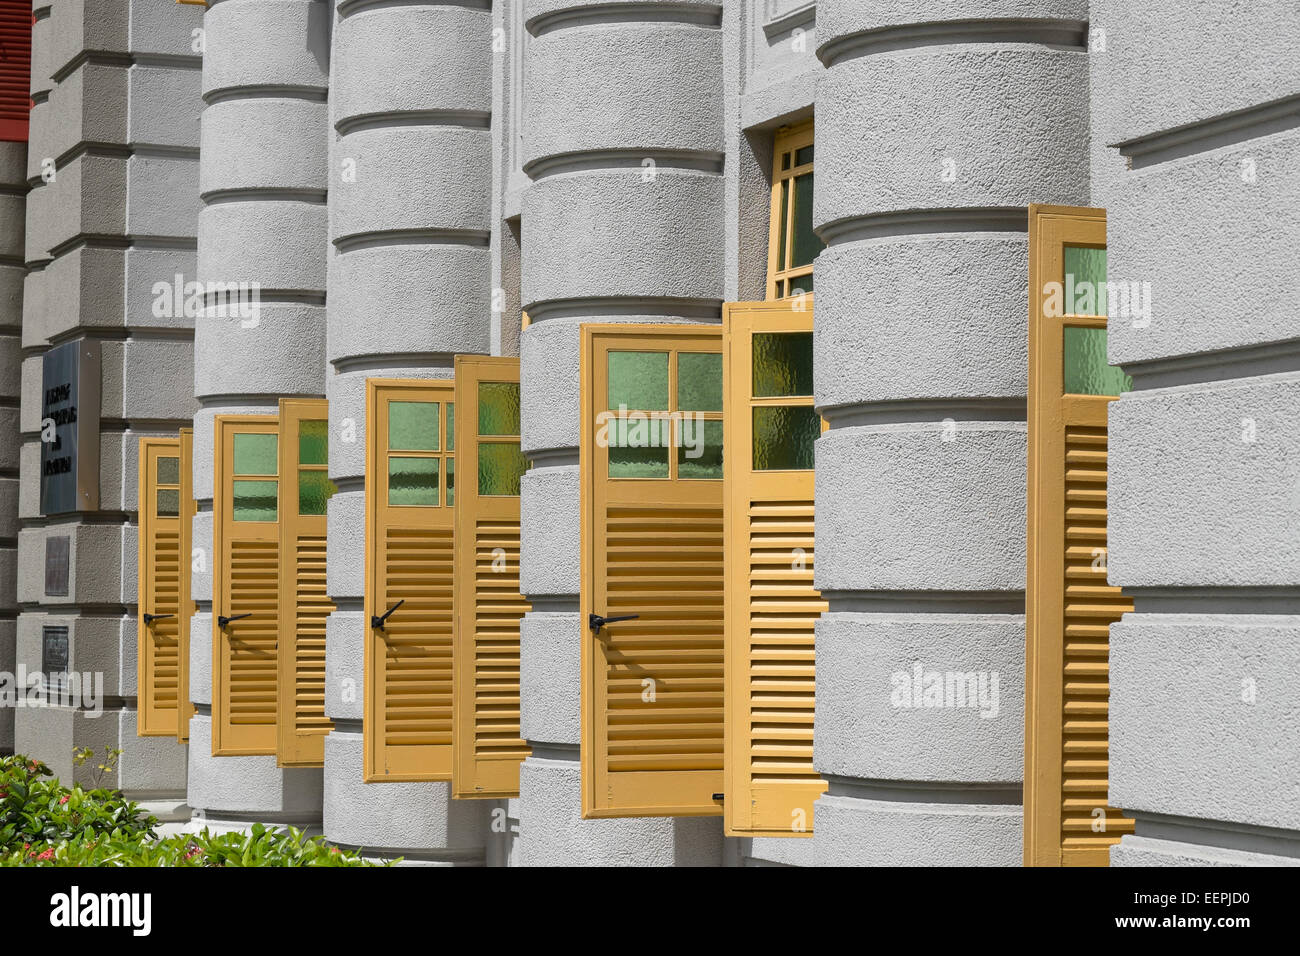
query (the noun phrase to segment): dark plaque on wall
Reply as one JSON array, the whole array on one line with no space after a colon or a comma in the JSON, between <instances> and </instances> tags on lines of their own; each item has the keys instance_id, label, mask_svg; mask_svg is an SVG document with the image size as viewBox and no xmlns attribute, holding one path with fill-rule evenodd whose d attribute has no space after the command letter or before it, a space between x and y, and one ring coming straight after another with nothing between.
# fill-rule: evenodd
<instances>
[{"instance_id":1,"label":"dark plaque on wall","mask_svg":"<svg viewBox=\"0 0 1300 956\"><path fill-rule=\"evenodd\" d=\"M44 354L42 384L40 505L42 515L99 510L99 465L101 366L100 342L96 340L82 339L52 348Z\"/></svg>"},{"instance_id":2,"label":"dark plaque on wall","mask_svg":"<svg viewBox=\"0 0 1300 956\"><path fill-rule=\"evenodd\" d=\"M61 689L66 686L69 660L69 628L65 626L45 626L42 630L42 659L41 668L46 688Z\"/></svg>"},{"instance_id":3,"label":"dark plaque on wall","mask_svg":"<svg viewBox=\"0 0 1300 956\"><path fill-rule=\"evenodd\" d=\"M46 538L45 565L45 596L68 596L69 583L70 535L55 535Z\"/></svg>"}]
</instances>

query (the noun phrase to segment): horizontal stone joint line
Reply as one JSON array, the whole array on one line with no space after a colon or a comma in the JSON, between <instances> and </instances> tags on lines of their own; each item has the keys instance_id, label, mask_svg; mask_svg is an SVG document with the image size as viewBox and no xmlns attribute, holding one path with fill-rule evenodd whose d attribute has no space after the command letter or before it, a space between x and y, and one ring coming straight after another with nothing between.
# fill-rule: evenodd
<instances>
[{"instance_id":1,"label":"horizontal stone joint line","mask_svg":"<svg viewBox=\"0 0 1300 956\"><path fill-rule=\"evenodd\" d=\"M1288 587L1250 586L1238 587L1209 586L1205 587L1186 586L1174 587L1123 587L1124 594L1134 600L1135 609L1127 616L1160 615L1267 615L1271 616L1300 615L1300 585Z\"/></svg>"},{"instance_id":2,"label":"horizontal stone joint line","mask_svg":"<svg viewBox=\"0 0 1300 956\"><path fill-rule=\"evenodd\" d=\"M765 21L762 27L765 36L769 43L792 32L796 28L803 28L808 29L814 27L816 22L816 0L809 0L802 5Z\"/></svg>"},{"instance_id":3,"label":"horizontal stone joint line","mask_svg":"<svg viewBox=\"0 0 1300 956\"><path fill-rule=\"evenodd\" d=\"M725 155L719 151L674 149L650 147L645 149L626 148L579 151L555 154L531 161L523 167L524 173L535 181L551 176L574 172L628 170L640 177L646 160L652 161L656 167L674 171L699 172L722 176L725 164Z\"/></svg>"},{"instance_id":4,"label":"horizontal stone joint line","mask_svg":"<svg viewBox=\"0 0 1300 956\"><path fill-rule=\"evenodd\" d=\"M575 447L556 447L541 449L528 447L526 454L532 465L530 470L545 468L575 466L579 464L579 449Z\"/></svg>"},{"instance_id":5,"label":"horizontal stone joint line","mask_svg":"<svg viewBox=\"0 0 1300 956\"><path fill-rule=\"evenodd\" d=\"M341 137L366 130L417 127L446 127L485 130L491 129L491 110L451 109L434 109L430 110L395 110L360 114L342 119L335 123L335 130Z\"/></svg>"},{"instance_id":6,"label":"horizontal stone joint line","mask_svg":"<svg viewBox=\"0 0 1300 956\"><path fill-rule=\"evenodd\" d=\"M1131 811L1135 821L1135 836L1139 838L1184 843L1203 847L1288 857L1300 857L1300 832L1281 828L1245 823L1150 813L1142 811Z\"/></svg>"},{"instance_id":7,"label":"horizontal stone joint line","mask_svg":"<svg viewBox=\"0 0 1300 956\"><path fill-rule=\"evenodd\" d=\"M454 368L454 353L429 351L425 352L393 353L372 353L337 358L330 360L336 371L342 373L362 371L402 369L404 370L449 371ZM433 378L441 378L444 376L429 376Z\"/></svg>"},{"instance_id":8,"label":"horizontal stone joint line","mask_svg":"<svg viewBox=\"0 0 1300 956\"><path fill-rule=\"evenodd\" d=\"M887 424L941 424L948 419L959 422L1025 422L1027 418L1027 401L1024 397L982 398L954 398L885 400L841 405L819 406L818 411L827 421L831 429Z\"/></svg>"},{"instance_id":9,"label":"horizontal stone joint line","mask_svg":"<svg viewBox=\"0 0 1300 956\"><path fill-rule=\"evenodd\" d=\"M939 21L884 26L837 38L819 46L816 54L826 67L832 67L849 60L875 54L946 45L995 44L1026 44L1084 53L1087 47L1088 25L1086 21L1062 18L1018 18L1014 17Z\"/></svg>"},{"instance_id":10,"label":"horizontal stone joint line","mask_svg":"<svg viewBox=\"0 0 1300 956\"><path fill-rule=\"evenodd\" d=\"M998 782L920 781L869 779L824 775L828 785L827 796L893 803L925 803L959 805L994 805L1019 806L1024 801L1022 784Z\"/></svg>"},{"instance_id":11,"label":"horizontal stone joint line","mask_svg":"<svg viewBox=\"0 0 1300 956\"><path fill-rule=\"evenodd\" d=\"M635 319L644 318L680 318L687 323L720 324L723 300L667 297L631 296L606 296L601 297L544 300L529 303L525 308L532 323L561 319L577 319L584 322L599 321L624 317Z\"/></svg>"},{"instance_id":12,"label":"horizontal stone joint line","mask_svg":"<svg viewBox=\"0 0 1300 956\"><path fill-rule=\"evenodd\" d=\"M527 740L531 750L530 759L552 760L570 762L576 762L580 760L580 745L558 742Z\"/></svg>"},{"instance_id":13,"label":"horizontal stone joint line","mask_svg":"<svg viewBox=\"0 0 1300 956\"><path fill-rule=\"evenodd\" d=\"M435 228L431 229L399 229L353 233L337 237L332 241L339 253L346 253L364 249L416 245L454 245L487 248L490 242L491 235L489 230Z\"/></svg>"},{"instance_id":14,"label":"horizontal stone joint line","mask_svg":"<svg viewBox=\"0 0 1300 956\"><path fill-rule=\"evenodd\" d=\"M815 230L828 246L857 241L918 235L936 235L978 232L1028 234L1028 212L1026 207L977 207L959 208L943 208L902 210L847 217L823 224Z\"/></svg>"},{"instance_id":15,"label":"horizontal stone joint line","mask_svg":"<svg viewBox=\"0 0 1300 956\"><path fill-rule=\"evenodd\" d=\"M338 4L337 12L340 18L344 19L363 12L372 12L378 10L396 9L418 7L461 7L473 10L487 11L491 9L491 0L343 0Z\"/></svg>"},{"instance_id":16,"label":"horizontal stone joint line","mask_svg":"<svg viewBox=\"0 0 1300 956\"><path fill-rule=\"evenodd\" d=\"M323 189L269 187L245 187L213 190L201 194L201 198L207 206L240 202L296 202L322 206L327 202L328 191Z\"/></svg>"},{"instance_id":17,"label":"horizontal stone joint line","mask_svg":"<svg viewBox=\"0 0 1300 956\"><path fill-rule=\"evenodd\" d=\"M1123 368L1133 379L1133 392L1138 392L1300 371L1300 340L1294 339L1254 344L1242 347L1123 364Z\"/></svg>"},{"instance_id":18,"label":"horizontal stone joint line","mask_svg":"<svg viewBox=\"0 0 1300 956\"><path fill-rule=\"evenodd\" d=\"M1252 139L1300 128L1300 93L1239 110L1196 121L1146 136L1138 137L1110 145L1130 160L1131 169L1137 170L1216 149L1240 144Z\"/></svg>"},{"instance_id":19,"label":"horizontal stone joint line","mask_svg":"<svg viewBox=\"0 0 1300 956\"><path fill-rule=\"evenodd\" d=\"M210 106L225 102L239 100L266 99L297 100L324 103L328 101L328 88L324 86L307 86L295 84L261 84L245 86L221 88L204 92L202 98L205 105Z\"/></svg>"},{"instance_id":20,"label":"horizontal stone joint line","mask_svg":"<svg viewBox=\"0 0 1300 956\"><path fill-rule=\"evenodd\" d=\"M722 24L721 3L700 2L696 3L642 3L632 4L594 3L584 6L551 11L534 17L525 23L526 30L535 38L560 29L597 25L644 23L670 23L714 29L720 29Z\"/></svg>"},{"instance_id":21,"label":"horizontal stone joint line","mask_svg":"<svg viewBox=\"0 0 1300 956\"><path fill-rule=\"evenodd\" d=\"M844 614L921 615L928 616L954 614L963 615L990 615L1023 617L1025 610L1025 594L1024 590L1008 591L948 591L926 590L836 590L826 589L821 592L828 605L827 615Z\"/></svg>"}]
</instances>

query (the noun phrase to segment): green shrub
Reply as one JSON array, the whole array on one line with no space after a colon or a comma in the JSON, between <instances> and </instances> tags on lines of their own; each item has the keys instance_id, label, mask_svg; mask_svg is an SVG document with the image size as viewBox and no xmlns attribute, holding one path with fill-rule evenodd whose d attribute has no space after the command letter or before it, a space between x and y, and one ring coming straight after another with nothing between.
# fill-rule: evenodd
<instances>
[{"instance_id":1,"label":"green shrub","mask_svg":"<svg viewBox=\"0 0 1300 956\"><path fill-rule=\"evenodd\" d=\"M318 837L307 839L298 829L255 826L248 832L182 834L159 838L155 830L157 819L142 813L137 804L124 799L119 791L62 787L44 764L22 756L0 758L0 866L370 866L354 852L343 852Z\"/></svg>"}]
</instances>

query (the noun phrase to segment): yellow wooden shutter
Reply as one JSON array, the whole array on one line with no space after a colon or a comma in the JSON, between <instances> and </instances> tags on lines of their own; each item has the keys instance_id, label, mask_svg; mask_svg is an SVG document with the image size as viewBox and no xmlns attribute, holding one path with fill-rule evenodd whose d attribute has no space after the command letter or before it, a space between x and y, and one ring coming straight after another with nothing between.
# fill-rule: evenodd
<instances>
[{"instance_id":1,"label":"yellow wooden shutter","mask_svg":"<svg viewBox=\"0 0 1300 956\"><path fill-rule=\"evenodd\" d=\"M278 638L278 688L277 757L281 766L324 766L324 738L333 725L325 716L325 623L334 606L328 597L326 583L326 504L333 488L328 479L328 402L320 399L281 399L279 406L279 472L281 476L280 575L279 601L281 609Z\"/></svg>"},{"instance_id":2,"label":"yellow wooden shutter","mask_svg":"<svg viewBox=\"0 0 1300 956\"><path fill-rule=\"evenodd\" d=\"M138 526L139 530L137 728L139 736L173 736L178 733L181 699L179 681L181 634L190 621L184 607L189 563L182 526L189 519L182 491L181 438L142 437L139 442Z\"/></svg>"},{"instance_id":3,"label":"yellow wooden shutter","mask_svg":"<svg viewBox=\"0 0 1300 956\"><path fill-rule=\"evenodd\" d=\"M219 416L215 419L214 547L212 736L214 756L276 754L276 732L279 607L280 492L277 417L273 415Z\"/></svg>"},{"instance_id":4,"label":"yellow wooden shutter","mask_svg":"<svg viewBox=\"0 0 1300 956\"><path fill-rule=\"evenodd\" d=\"M815 672L814 625L827 606L813 586L814 557L812 444L822 428L812 400L812 309L785 302L728 304L724 314L726 354L726 648L727 706L725 826L728 836L810 836L813 828L813 803L826 787L813 768Z\"/></svg>"},{"instance_id":5,"label":"yellow wooden shutter","mask_svg":"<svg viewBox=\"0 0 1300 956\"><path fill-rule=\"evenodd\" d=\"M1107 476L1107 408L1122 386L1112 384L1123 375L1105 365L1106 299L1104 287L1089 314L1077 314L1066 296L1082 282L1105 281L1105 210L1046 206L1030 207L1029 427L1025 812L1025 864L1030 865L1107 865L1109 847L1133 829L1133 822L1108 806L1109 626L1133 606L1118 588L1108 586L1106 568Z\"/></svg>"},{"instance_id":6,"label":"yellow wooden shutter","mask_svg":"<svg viewBox=\"0 0 1300 956\"><path fill-rule=\"evenodd\" d=\"M366 556L366 630L364 737L364 773L366 782L447 780L451 778L454 497L454 381L370 379L367 383Z\"/></svg>"},{"instance_id":7,"label":"yellow wooden shutter","mask_svg":"<svg viewBox=\"0 0 1300 956\"><path fill-rule=\"evenodd\" d=\"M722 812L724 705L723 656L723 483L721 479L721 329L662 325L588 326L582 327L582 430L580 448L582 489L581 685L583 817L717 815ZM592 614L606 618L634 614L639 618L593 628ZM688 414L679 428L663 416Z\"/></svg>"},{"instance_id":8,"label":"yellow wooden shutter","mask_svg":"<svg viewBox=\"0 0 1300 956\"><path fill-rule=\"evenodd\" d=\"M529 606L519 591L520 502L518 481L528 466L520 451L519 359L457 355L455 366L455 415L463 482L456 491L455 634L454 662L453 795L461 798L518 796L519 766L530 751L520 736L520 621Z\"/></svg>"},{"instance_id":9,"label":"yellow wooden shutter","mask_svg":"<svg viewBox=\"0 0 1300 956\"><path fill-rule=\"evenodd\" d=\"M189 739L189 723L195 711L189 692L189 680L190 628L196 607L191 597L192 549L192 532L196 506L193 494L193 428L182 428L179 435L181 456L180 593L180 607L178 637L178 710L177 741L187 743Z\"/></svg>"}]
</instances>

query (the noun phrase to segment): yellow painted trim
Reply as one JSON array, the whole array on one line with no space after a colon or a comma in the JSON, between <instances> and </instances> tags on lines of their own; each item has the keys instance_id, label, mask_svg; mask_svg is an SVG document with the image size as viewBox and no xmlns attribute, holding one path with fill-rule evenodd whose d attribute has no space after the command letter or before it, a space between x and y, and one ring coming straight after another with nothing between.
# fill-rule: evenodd
<instances>
[{"instance_id":1,"label":"yellow painted trim","mask_svg":"<svg viewBox=\"0 0 1300 956\"><path fill-rule=\"evenodd\" d=\"M307 668L306 650L299 643L298 625L305 619L314 619L320 631L317 664L320 669L319 687L322 697L326 692L324 677L324 620L335 606L324 597L327 515L300 515L298 470L328 472L328 465L302 465L299 459L299 428L303 421L328 421L328 402L323 399L281 399L279 403L280 543L279 625L278 650L277 762L280 767L321 767L324 763L324 736L334 727L329 721L304 731L295 727L299 710L300 671ZM305 544L313 548L319 567L315 574L319 597L302 604L301 597L304 582L300 580L297 565L299 549Z\"/></svg>"},{"instance_id":2,"label":"yellow painted trim","mask_svg":"<svg viewBox=\"0 0 1300 956\"><path fill-rule=\"evenodd\" d=\"M1065 714L1067 580L1091 596L1074 600L1106 601L1123 611L1122 595L1085 568L1067 579L1067 429L1093 433L1087 440L1104 446L1108 404L1114 397L1064 394L1063 329L1067 326L1105 328L1105 316L1047 316L1043 308L1045 282L1063 281L1065 244L1106 247L1106 211L1098 209L1037 205L1029 207L1029 362L1028 445L1024 861L1029 866L1083 865L1106 866L1109 846L1132 831L1132 821L1105 807L1106 834L1099 837L1090 832L1088 807L1072 809L1085 822L1067 832L1064 802L1076 798L1076 791L1065 789L1066 759L1080 765L1069 771L1083 777L1098 771L1081 768L1084 762L1098 763L1095 752L1065 754L1066 723L1073 720L1075 737L1095 740L1098 730L1078 729L1102 723L1095 714ZM1097 523L1096 511L1106 509L1104 501L1071 506L1091 516L1069 518L1080 526ZM1071 638L1078 644L1097 647L1105 633ZM1090 650L1087 677L1095 678L1097 656ZM1093 531L1086 542L1075 547L1097 547Z\"/></svg>"},{"instance_id":3,"label":"yellow painted trim","mask_svg":"<svg viewBox=\"0 0 1300 956\"><path fill-rule=\"evenodd\" d=\"M579 634L581 669L581 769L582 813L584 819L651 816L718 816L723 810L711 795L722 790L721 752L717 754L717 769L672 768L620 773L617 782L608 771L610 754L603 734L607 724L602 702L605 695L605 642L614 638L609 630L603 640L595 637L586 625L592 612L609 613L609 607L596 607L597 589L605 578L606 554L598 547L604 523L599 519L607 501L617 494L620 500L633 494L633 488L611 491L610 485L635 481L645 486L646 504L659 503L665 506L722 508L723 481L676 479L676 455L669 453L670 478L648 480L595 478L607 473L607 450L596 443L597 404L604 404L608 386L605 363L597 358L611 348L721 352L721 328L714 326L646 324L583 325L580 364L582 430L580 444L581 515L581 588ZM676 392L675 362L670 362L669 395ZM708 414L708 418L721 419L721 412Z\"/></svg>"},{"instance_id":4,"label":"yellow painted trim","mask_svg":"<svg viewBox=\"0 0 1300 956\"><path fill-rule=\"evenodd\" d=\"M785 219L781 217L781 195L783 182L813 171L815 163L796 167L793 162L789 170L781 169L781 156L815 143L815 129L813 119L778 130L774 139L769 221L768 261L766 294L769 301L797 296L777 296L777 283L784 280L788 291L790 282L813 274L813 264L787 268L780 260L781 239L784 232L786 256L792 255L794 209L792 195Z\"/></svg>"},{"instance_id":5,"label":"yellow painted trim","mask_svg":"<svg viewBox=\"0 0 1300 956\"><path fill-rule=\"evenodd\" d=\"M512 680L500 675L501 658L513 651L514 667L519 667L519 621L509 628L513 645L503 653L505 622L517 614L520 620L530 607L519 593L520 496L479 496L477 477L478 448L483 443L520 441L508 436L482 437L478 435L480 382L520 383L519 358L457 355L455 361L456 456L463 471L456 491L455 522L453 695L452 794L454 798L503 798L519 796L519 766L530 751L523 740L478 739L479 688L491 684L495 710L513 710L513 731L519 733L520 686L517 669ZM479 594L484 560L490 561L493 577L486 593ZM491 627L480 647L479 622L485 615ZM503 564L498 568L494 556L498 548ZM479 661L490 658L493 662L481 670ZM496 583L512 588L508 595Z\"/></svg>"},{"instance_id":6,"label":"yellow painted trim","mask_svg":"<svg viewBox=\"0 0 1300 956\"><path fill-rule=\"evenodd\" d=\"M179 710L177 732L177 742L187 743L189 739L189 723L195 712L189 691L190 626L197 607L192 598L193 546L193 525L197 507L193 494L193 428L181 428L179 434L181 453L181 503L182 507L181 540L181 593L182 625L179 636L178 679Z\"/></svg>"},{"instance_id":7,"label":"yellow painted trim","mask_svg":"<svg viewBox=\"0 0 1300 956\"><path fill-rule=\"evenodd\" d=\"M181 636L190 624L185 613L189 564L184 527L188 519L182 480L184 467L181 441L179 437L141 437L139 441L138 482L137 694L137 736L176 736L179 731L181 702L179 665L182 647ZM158 460L164 457L175 457L178 464L178 507L176 516L157 515L157 497L160 486L157 477ZM160 597L158 583L160 577L157 535L170 531L176 537L176 562L175 603ZM163 665L157 661L158 642L174 634L177 675L176 702L169 706L160 703ZM144 623L145 614L167 614L161 622Z\"/></svg>"},{"instance_id":8,"label":"yellow painted trim","mask_svg":"<svg viewBox=\"0 0 1300 956\"><path fill-rule=\"evenodd\" d=\"M387 579L379 548L384 539L380 532L391 521L394 527L430 530L445 529L454 536L454 510L442 505L425 508L405 508L391 514L383 493L387 487L387 437L381 432L388 419L380 404L392 399L435 402L445 406L455 398L453 379L375 379L367 379L365 506L366 510L365 591L363 618L365 649L365 681L363 715L363 778L366 783L405 781L443 781L451 779L451 739L445 744L421 745L419 754L411 754L408 748L389 747L380 742L387 706L380 645L389 646L383 632L370 626L371 615L383 615L387 598ZM429 456L448 457L445 445L446 421L445 410L439 414L442 428L439 451ZM442 479L439 490L441 502L445 502L446 484ZM454 550L446 558L450 564Z\"/></svg>"},{"instance_id":9,"label":"yellow painted trim","mask_svg":"<svg viewBox=\"0 0 1300 956\"><path fill-rule=\"evenodd\" d=\"M779 612L790 618L822 613L826 606L811 584L815 555L811 545L806 552L807 566L778 583L771 567L751 565L751 512L766 513L766 520L776 520L775 511L781 509L782 534L803 539L790 525L796 515L811 526L814 491L814 470L756 471L753 467L753 410L760 406L813 406L813 397L755 398L752 393L753 336L757 333L813 332L813 311L790 299L763 303L729 303L724 306L724 396L726 415L724 455L726 638L725 834L731 836L812 837L815 801L827 788L824 779L756 781L750 767L755 744L752 736L751 693L764 691L754 686L755 661L751 655L751 580L763 580L767 601L785 600ZM790 684L800 682L794 661L807 652L800 639L774 633L763 640L769 651L784 642L787 659L783 662ZM806 748L811 761L812 722L804 728L792 727L772 736L788 742L790 729L806 729L806 738L780 744L768 739L764 745L769 751L781 745L793 751ZM782 688L782 692L797 697L798 689Z\"/></svg>"},{"instance_id":10,"label":"yellow painted trim","mask_svg":"<svg viewBox=\"0 0 1300 956\"><path fill-rule=\"evenodd\" d=\"M212 621L212 756L274 755L276 751L276 728L274 723L233 724L230 683L231 647L239 638L233 629L247 630L251 624L266 630L278 630L279 522L234 522L232 513L233 471L233 436L237 433L268 434L278 435L277 415L232 415L215 417L213 526L214 546ZM271 606L261 603L251 611L253 618L235 622L226 631L219 627L218 616L242 613L232 600L232 549L236 543L274 543L276 602ZM258 476L280 483L282 476ZM278 495L278 516L283 510L282 495Z\"/></svg>"}]
</instances>

